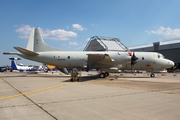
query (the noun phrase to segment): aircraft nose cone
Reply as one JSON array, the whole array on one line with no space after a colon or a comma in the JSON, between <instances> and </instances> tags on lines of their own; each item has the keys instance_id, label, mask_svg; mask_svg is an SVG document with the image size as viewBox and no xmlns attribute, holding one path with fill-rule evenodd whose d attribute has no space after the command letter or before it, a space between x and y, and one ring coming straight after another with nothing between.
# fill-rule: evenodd
<instances>
[{"instance_id":1,"label":"aircraft nose cone","mask_svg":"<svg viewBox=\"0 0 180 120\"><path fill-rule=\"evenodd\" d=\"M168 67L170 68L174 66L175 65L173 61L168 61Z\"/></svg>"}]
</instances>

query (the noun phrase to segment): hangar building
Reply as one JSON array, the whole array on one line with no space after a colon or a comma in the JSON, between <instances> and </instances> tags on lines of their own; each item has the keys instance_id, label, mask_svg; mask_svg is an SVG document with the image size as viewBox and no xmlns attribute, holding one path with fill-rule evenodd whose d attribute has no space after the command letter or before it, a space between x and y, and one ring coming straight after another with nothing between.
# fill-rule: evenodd
<instances>
[{"instance_id":1,"label":"hangar building","mask_svg":"<svg viewBox=\"0 0 180 120\"><path fill-rule=\"evenodd\" d=\"M128 51L128 48L120 42L120 39L116 38L105 37L95 36L93 38L92 36L84 49L84 51Z\"/></svg>"}]
</instances>

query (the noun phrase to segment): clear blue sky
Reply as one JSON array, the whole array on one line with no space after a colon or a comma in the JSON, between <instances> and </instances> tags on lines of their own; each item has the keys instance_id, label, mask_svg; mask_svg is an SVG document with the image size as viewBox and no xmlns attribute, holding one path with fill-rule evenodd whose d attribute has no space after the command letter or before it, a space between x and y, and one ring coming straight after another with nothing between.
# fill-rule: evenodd
<instances>
[{"instance_id":1,"label":"clear blue sky","mask_svg":"<svg viewBox=\"0 0 180 120\"><path fill-rule=\"evenodd\" d=\"M6 56L1 53L8 51L13 52L17 52L13 47L15 46L26 47L28 39L30 32L33 27L38 27L42 30L43 37L46 43L54 47L60 48L65 50L82 51L87 43L88 38L95 36L102 36L119 38L124 45L130 46L148 43L157 41L170 40L168 39L180 38L180 0L0 0L0 52L1 50L0 59L0 66L5 65L10 65L9 57L19 57L17 56ZM23 59L19 62L27 65L36 63Z\"/></svg>"}]
</instances>

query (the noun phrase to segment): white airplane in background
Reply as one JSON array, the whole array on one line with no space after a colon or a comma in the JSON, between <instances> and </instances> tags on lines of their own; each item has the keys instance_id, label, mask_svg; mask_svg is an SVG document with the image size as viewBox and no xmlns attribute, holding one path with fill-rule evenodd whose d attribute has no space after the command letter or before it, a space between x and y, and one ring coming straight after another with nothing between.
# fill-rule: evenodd
<instances>
[{"instance_id":1,"label":"white airplane in background","mask_svg":"<svg viewBox=\"0 0 180 120\"><path fill-rule=\"evenodd\" d=\"M11 61L11 68L12 70L16 70L22 72L27 72L31 70L32 68L33 70L33 66L26 66L22 64L18 64L17 65L16 60L22 60L19 58L9 58Z\"/></svg>"},{"instance_id":2,"label":"white airplane in background","mask_svg":"<svg viewBox=\"0 0 180 120\"><path fill-rule=\"evenodd\" d=\"M33 66L29 65L29 66L21 64L17 64L16 61L16 60L20 60L20 58L9 58L11 61L11 70L15 70L20 72L35 73L44 72L44 71L43 67L39 66Z\"/></svg>"},{"instance_id":3,"label":"white airplane in background","mask_svg":"<svg viewBox=\"0 0 180 120\"><path fill-rule=\"evenodd\" d=\"M9 55L17 55L26 59L32 60L35 61L60 67L65 68L86 68L87 72L90 69L100 69L101 71L99 75L100 78L103 78L109 75L109 71L112 70L116 70L120 69L125 65L130 62L133 67L136 62L138 58L141 58L139 56L135 56L135 54L134 53L129 51L125 52L111 51L64 51L47 45L42 38L40 31L38 28L33 28L32 32L31 32L29 40L26 48L17 47L13 47L20 52L5 52L2 54ZM151 52L140 52L136 55L144 56L142 55L148 56L144 59L143 63L154 63L151 66L152 70L160 69L165 68L169 68L173 66L174 66L174 62L170 60L162 58L161 59L155 56L155 55L159 53ZM153 75L153 70L152 73Z\"/></svg>"}]
</instances>

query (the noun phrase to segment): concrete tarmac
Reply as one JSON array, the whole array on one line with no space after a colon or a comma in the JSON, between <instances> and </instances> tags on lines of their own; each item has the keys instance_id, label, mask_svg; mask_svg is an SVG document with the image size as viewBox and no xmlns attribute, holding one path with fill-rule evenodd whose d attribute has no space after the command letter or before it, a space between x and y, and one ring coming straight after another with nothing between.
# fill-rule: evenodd
<instances>
[{"instance_id":1,"label":"concrete tarmac","mask_svg":"<svg viewBox=\"0 0 180 120\"><path fill-rule=\"evenodd\" d=\"M70 82L70 76L62 75L58 73L50 74L51 73L43 74L12 73L9 72L5 73L0 73L0 120L72 120L134 120L180 120L180 73L172 73L158 74L155 78L151 78L146 74L113 74L107 78L104 79L93 76L96 73L81 73L89 77L82 77L80 82Z\"/></svg>"}]
</instances>

